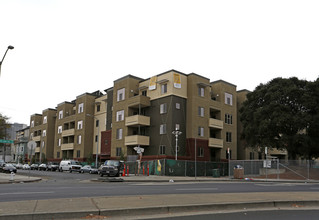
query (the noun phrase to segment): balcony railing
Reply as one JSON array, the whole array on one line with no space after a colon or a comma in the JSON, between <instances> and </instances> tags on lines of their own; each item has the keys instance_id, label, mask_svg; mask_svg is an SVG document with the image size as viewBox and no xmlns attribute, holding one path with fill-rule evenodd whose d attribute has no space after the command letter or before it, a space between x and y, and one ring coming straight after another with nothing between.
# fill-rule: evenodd
<instances>
[{"instance_id":1,"label":"balcony railing","mask_svg":"<svg viewBox=\"0 0 319 220\"><path fill-rule=\"evenodd\" d=\"M38 142L41 140L41 136L40 135L38 136L34 136L32 139L33 141Z\"/></svg>"},{"instance_id":2,"label":"balcony railing","mask_svg":"<svg viewBox=\"0 0 319 220\"><path fill-rule=\"evenodd\" d=\"M146 96L140 95L136 96L134 96L130 98L129 97L128 103L128 107L134 108L138 108L139 106L143 108L143 107L147 107L150 106L150 98Z\"/></svg>"},{"instance_id":3,"label":"balcony railing","mask_svg":"<svg viewBox=\"0 0 319 220\"><path fill-rule=\"evenodd\" d=\"M216 119L212 118L210 118L209 121L209 127L220 129L223 129L223 121L221 120Z\"/></svg>"},{"instance_id":4,"label":"balcony railing","mask_svg":"<svg viewBox=\"0 0 319 220\"><path fill-rule=\"evenodd\" d=\"M210 138L209 139L209 147L218 148L223 148L223 141L222 139Z\"/></svg>"},{"instance_id":5,"label":"balcony railing","mask_svg":"<svg viewBox=\"0 0 319 220\"><path fill-rule=\"evenodd\" d=\"M75 129L69 129L67 130L63 130L62 133L62 137L70 136L74 136L75 132Z\"/></svg>"},{"instance_id":6,"label":"balcony railing","mask_svg":"<svg viewBox=\"0 0 319 220\"><path fill-rule=\"evenodd\" d=\"M125 144L126 146L135 145L149 146L150 140L151 139L147 136L135 135L131 135L133 136L126 136L125 139Z\"/></svg>"},{"instance_id":7,"label":"balcony railing","mask_svg":"<svg viewBox=\"0 0 319 220\"><path fill-rule=\"evenodd\" d=\"M62 144L61 146L61 150L74 150L74 143L70 143L66 144Z\"/></svg>"},{"instance_id":8,"label":"balcony railing","mask_svg":"<svg viewBox=\"0 0 319 220\"><path fill-rule=\"evenodd\" d=\"M36 147L35 149L35 153L39 153L40 151L40 147Z\"/></svg>"},{"instance_id":9,"label":"balcony railing","mask_svg":"<svg viewBox=\"0 0 319 220\"><path fill-rule=\"evenodd\" d=\"M150 126L150 117L141 115L134 115L132 116L126 117L125 120L125 125L128 126L136 126L140 125L145 126Z\"/></svg>"}]
</instances>

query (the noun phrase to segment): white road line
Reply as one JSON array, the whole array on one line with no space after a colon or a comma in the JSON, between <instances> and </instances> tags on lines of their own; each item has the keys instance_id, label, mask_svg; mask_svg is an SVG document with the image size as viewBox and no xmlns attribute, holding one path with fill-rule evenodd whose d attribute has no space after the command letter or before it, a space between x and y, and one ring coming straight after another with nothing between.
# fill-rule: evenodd
<instances>
[{"instance_id":1,"label":"white road line","mask_svg":"<svg viewBox=\"0 0 319 220\"><path fill-rule=\"evenodd\" d=\"M201 191L204 190L202 191L213 190L218 190L218 188L180 188L182 189L177 189L175 190L186 191L195 191L193 190L197 191Z\"/></svg>"},{"instance_id":2,"label":"white road line","mask_svg":"<svg viewBox=\"0 0 319 220\"><path fill-rule=\"evenodd\" d=\"M7 193L0 193L0 195L17 195L32 194L52 194L56 192L50 191L48 192L21 192Z\"/></svg>"}]
</instances>

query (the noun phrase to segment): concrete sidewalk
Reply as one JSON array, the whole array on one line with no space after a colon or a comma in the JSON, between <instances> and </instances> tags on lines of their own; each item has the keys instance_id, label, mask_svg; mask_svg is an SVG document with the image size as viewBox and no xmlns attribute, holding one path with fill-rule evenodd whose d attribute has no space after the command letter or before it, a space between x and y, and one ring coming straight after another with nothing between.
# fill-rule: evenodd
<instances>
[{"instance_id":1,"label":"concrete sidewalk","mask_svg":"<svg viewBox=\"0 0 319 220\"><path fill-rule=\"evenodd\" d=\"M27 182L34 182L39 181L42 179L39 177L35 177L27 176L16 174L13 175L5 173L0 173L0 184L18 183Z\"/></svg>"}]
</instances>

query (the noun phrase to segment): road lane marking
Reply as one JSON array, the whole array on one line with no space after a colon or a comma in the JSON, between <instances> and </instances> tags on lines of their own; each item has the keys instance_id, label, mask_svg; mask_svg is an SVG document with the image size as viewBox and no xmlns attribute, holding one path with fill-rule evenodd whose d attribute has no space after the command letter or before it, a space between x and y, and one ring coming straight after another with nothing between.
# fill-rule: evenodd
<instances>
[{"instance_id":1,"label":"road lane marking","mask_svg":"<svg viewBox=\"0 0 319 220\"><path fill-rule=\"evenodd\" d=\"M218 188L180 188L182 189L177 189L175 190L186 191L201 191L204 190L202 191L209 190L218 190Z\"/></svg>"},{"instance_id":2,"label":"road lane marking","mask_svg":"<svg viewBox=\"0 0 319 220\"><path fill-rule=\"evenodd\" d=\"M50 192L20 192L6 193L0 193L0 195L17 195L32 194L52 194L56 192L51 191L53 192L48 191Z\"/></svg>"}]
</instances>

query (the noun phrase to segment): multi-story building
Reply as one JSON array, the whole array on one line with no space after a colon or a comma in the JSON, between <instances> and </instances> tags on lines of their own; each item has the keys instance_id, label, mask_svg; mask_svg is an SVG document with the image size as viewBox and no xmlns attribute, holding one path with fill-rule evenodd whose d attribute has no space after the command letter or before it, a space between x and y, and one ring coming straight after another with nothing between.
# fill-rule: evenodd
<instances>
[{"instance_id":1,"label":"multi-story building","mask_svg":"<svg viewBox=\"0 0 319 220\"><path fill-rule=\"evenodd\" d=\"M35 160L40 163L44 161L45 160L49 160L53 158L54 141L55 135L55 128L56 110L54 109L45 109L47 110L43 110L42 114L35 114L31 116L30 121L30 140L35 141L36 143L36 148L33 150L35 151L30 154L35 155Z\"/></svg>"},{"instance_id":2,"label":"multi-story building","mask_svg":"<svg viewBox=\"0 0 319 220\"><path fill-rule=\"evenodd\" d=\"M177 71L172 70L145 80L129 75L114 81L112 109L112 113L111 140L111 152L110 157L131 156L137 155L134 149L136 147L143 147L144 151L143 158L147 159L162 158L175 158L176 150L179 159L193 159L196 153L197 160L218 160L230 158L237 159L237 116L236 93L236 86L224 81L218 81L210 83L209 79L193 73L187 75ZM172 132L176 130L180 131L177 147L175 137ZM108 106L111 102L108 99Z\"/></svg>"},{"instance_id":3,"label":"multi-story building","mask_svg":"<svg viewBox=\"0 0 319 220\"><path fill-rule=\"evenodd\" d=\"M28 161L28 150L27 145L29 138L29 132L30 128L29 126L27 127L17 131L16 134L15 148L14 161L17 163L22 163Z\"/></svg>"}]
</instances>

